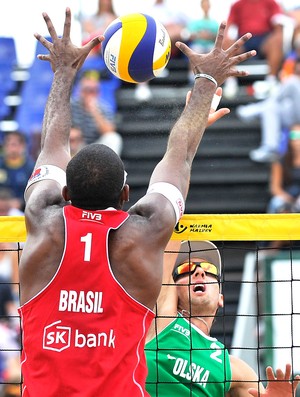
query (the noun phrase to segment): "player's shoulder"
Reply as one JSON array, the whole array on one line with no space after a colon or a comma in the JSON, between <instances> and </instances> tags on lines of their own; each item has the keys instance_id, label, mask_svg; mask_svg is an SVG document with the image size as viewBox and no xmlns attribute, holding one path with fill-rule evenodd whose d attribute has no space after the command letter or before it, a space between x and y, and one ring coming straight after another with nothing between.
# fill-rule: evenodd
<instances>
[{"instance_id":1,"label":"player's shoulder","mask_svg":"<svg viewBox=\"0 0 300 397\"><path fill-rule=\"evenodd\" d=\"M256 381L257 379L257 375L253 369L243 360L238 357L231 355L230 356L230 362L232 374L232 379L247 381L247 380L252 381Z\"/></svg>"},{"instance_id":2,"label":"player's shoulder","mask_svg":"<svg viewBox=\"0 0 300 397\"><path fill-rule=\"evenodd\" d=\"M27 228L29 233L38 230L45 230L48 234L52 228L61 223L63 224L63 207L67 204L62 197L58 196L56 198L52 197L50 191L48 198L47 195L41 192L40 194L36 191L30 195L26 201L25 210L25 217Z\"/></svg>"}]
</instances>

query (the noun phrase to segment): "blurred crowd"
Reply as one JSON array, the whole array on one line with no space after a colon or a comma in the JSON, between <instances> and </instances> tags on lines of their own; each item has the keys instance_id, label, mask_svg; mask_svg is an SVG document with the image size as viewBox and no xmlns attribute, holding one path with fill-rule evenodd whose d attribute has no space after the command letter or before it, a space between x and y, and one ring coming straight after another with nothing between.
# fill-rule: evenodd
<instances>
[{"instance_id":1,"label":"blurred crowd","mask_svg":"<svg viewBox=\"0 0 300 397\"><path fill-rule=\"evenodd\" d=\"M0 396L7 397L20 396L20 383L21 379L20 370L20 355L21 345L20 322L17 309L19 305L19 288L18 265L19 256L21 252L21 248L17 243L1 242L0 245ZM18 208L20 202L9 187L0 186L0 216L18 216L24 213Z\"/></svg>"}]
</instances>

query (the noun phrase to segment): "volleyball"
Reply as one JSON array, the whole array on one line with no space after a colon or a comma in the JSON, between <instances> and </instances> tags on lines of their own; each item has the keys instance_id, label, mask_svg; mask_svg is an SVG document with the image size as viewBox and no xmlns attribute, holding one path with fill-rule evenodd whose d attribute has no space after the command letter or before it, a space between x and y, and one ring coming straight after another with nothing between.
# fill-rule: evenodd
<instances>
[{"instance_id":1,"label":"volleyball","mask_svg":"<svg viewBox=\"0 0 300 397\"><path fill-rule=\"evenodd\" d=\"M132 83L138 83L148 81L158 76L165 68L170 58L171 48L171 43L169 35L166 28L158 21L149 15L138 13L118 17L106 29L104 33L105 40L102 43L101 49L103 58L106 65L110 72L111 72L121 80Z\"/></svg>"}]
</instances>

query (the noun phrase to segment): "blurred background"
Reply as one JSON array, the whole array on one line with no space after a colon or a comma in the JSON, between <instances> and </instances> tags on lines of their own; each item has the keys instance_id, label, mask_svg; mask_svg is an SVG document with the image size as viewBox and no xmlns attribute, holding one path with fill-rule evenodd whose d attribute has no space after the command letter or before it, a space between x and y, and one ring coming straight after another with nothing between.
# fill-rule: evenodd
<instances>
[{"instance_id":1,"label":"blurred background","mask_svg":"<svg viewBox=\"0 0 300 397\"><path fill-rule=\"evenodd\" d=\"M81 33L80 18L96 13L98 2L97 0L62 0L58 1L44 0L11 0L7 2L1 2L0 7L0 36L11 36L15 38L16 42L19 65L28 66L32 61L34 55L35 45L34 32L38 32L44 35L48 34L44 23L41 17L42 12L47 12L51 17L57 27L63 26L65 7L70 5L75 23L72 28L72 35L74 42L80 42ZM147 7L153 4L155 0L131 0L127 1L121 0L113 0L114 8L117 15L134 12L142 11ZM211 16L219 20L226 19L230 5L233 0L211 0ZM199 0L187 0L183 2L179 0L168 0L167 3L171 3L173 7L183 10L192 16L199 11Z\"/></svg>"}]
</instances>

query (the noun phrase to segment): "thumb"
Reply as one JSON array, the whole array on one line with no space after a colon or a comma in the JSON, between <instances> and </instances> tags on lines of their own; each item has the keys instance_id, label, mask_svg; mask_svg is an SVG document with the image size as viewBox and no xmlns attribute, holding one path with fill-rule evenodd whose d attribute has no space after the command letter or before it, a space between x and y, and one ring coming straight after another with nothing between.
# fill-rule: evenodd
<instances>
[{"instance_id":1,"label":"thumb","mask_svg":"<svg viewBox=\"0 0 300 397\"><path fill-rule=\"evenodd\" d=\"M256 397L258 397L259 393L258 395L258 390L254 388L250 388L249 390L248 388L248 393L253 396Z\"/></svg>"},{"instance_id":2,"label":"thumb","mask_svg":"<svg viewBox=\"0 0 300 397\"><path fill-rule=\"evenodd\" d=\"M178 40L175 44L178 49L184 54L188 57L194 52L185 44L179 41Z\"/></svg>"}]
</instances>

